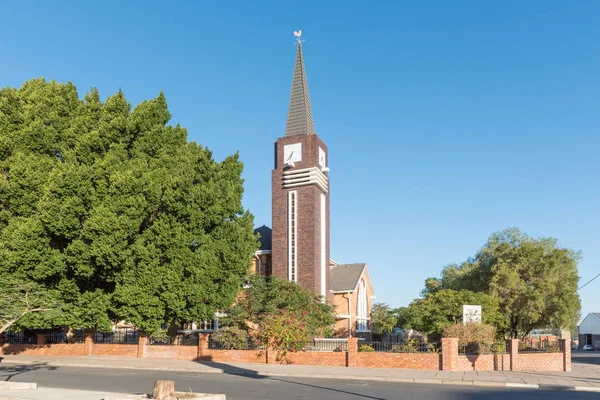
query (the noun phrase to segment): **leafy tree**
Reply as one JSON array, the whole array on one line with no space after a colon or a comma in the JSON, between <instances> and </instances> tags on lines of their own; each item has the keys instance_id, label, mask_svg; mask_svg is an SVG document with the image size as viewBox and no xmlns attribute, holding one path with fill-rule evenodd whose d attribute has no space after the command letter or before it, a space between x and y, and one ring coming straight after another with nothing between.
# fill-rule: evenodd
<instances>
[{"instance_id":1,"label":"leafy tree","mask_svg":"<svg viewBox=\"0 0 600 400\"><path fill-rule=\"evenodd\" d=\"M449 289L444 289L432 293L423 298L415 300L409 307L407 326L421 332L426 333L431 336L440 336L444 329L451 325L462 321L463 304L475 304L482 305L482 321L497 326L503 323L503 318L499 311L497 301L491 296L485 293L478 293L465 290L458 291Z\"/></svg>"},{"instance_id":2,"label":"leafy tree","mask_svg":"<svg viewBox=\"0 0 600 400\"><path fill-rule=\"evenodd\" d=\"M577 291L578 278L577 271L577 262L580 257L579 253L559 246L557 240L553 238L534 239L513 228L492 235L485 246L472 258L459 265L451 265L444 268L440 279L430 278L426 280L424 292L425 299L434 294L447 289L458 291L467 290L488 294L493 297L498 304L503 321L495 326L501 334L514 338L527 335L534 328L572 328L576 325L580 311L580 301Z\"/></svg>"},{"instance_id":3,"label":"leafy tree","mask_svg":"<svg viewBox=\"0 0 600 400\"><path fill-rule=\"evenodd\" d=\"M321 337L330 335L335 322L333 307L323 302L321 297L313 294L295 283L273 277L266 278L259 275L253 275L248 278L248 286L235 304L225 312L228 316L227 323L236 325L243 329L252 331L269 315L279 315L283 309L290 315L301 315L312 335Z\"/></svg>"},{"instance_id":4,"label":"leafy tree","mask_svg":"<svg viewBox=\"0 0 600 400\"><path fill-rule=\"evenodd\" d=\"M373 306L372 315L373 333L379 334L382 333L387 333L391 332L396 325L398 320L397 316L391 308L387 304L381 303L374 303Z\"/></svg>"},{"instance_id":5,"label":"leafy tree","mask_svg":"<svg viewBox=\"0 0 600 400\"><path fill-rule=\"evenodd\" d=\"M162 323L210 319L215 311L231 304L237 295L257 244L251 215L242 208L242 165L237 154L217 163L208 149L187 140L187 132L183 127L167 125L170 115L164 95L141 103L133 109L120 91L103 102L95 88L80 99L74 85L35 79L18 88L0 89L0 275L9 274L22 283L38 285L49 292L60 294L61 312L56 314L29 313L20 322L29 328L49 328L57 325L109 329L112 320L125 319L148 333L159 329Z\"/></svg>"},{"instance_id":6,"label":"leafy tree","mask_svg":"<svg viewBox=\"0 0 600 400\"><path fill-rule=\"evenodd\" d=\"M18 324L21 319L31 313L40 313L53 311L56 305L51 297L39 286L32 283L20 283L8 276L0 276L0 334L14 326L12 325Z\"/></svg>"},{"instance_id":7,"label":"leafy tree","mask_svg":"<svg viewBox=\"0 0 600 400\"><path fill-rule=\"evenodd\" d=\"M287 356L288 352L294 352L302 350L313 339L313 332L307 319L308 311L298 312L290 312L284 309L278 313L265 315L260 321L256 336L259 341L277 351L277 360L282 362L291 363Z\"/></svg>"}]
</instances>

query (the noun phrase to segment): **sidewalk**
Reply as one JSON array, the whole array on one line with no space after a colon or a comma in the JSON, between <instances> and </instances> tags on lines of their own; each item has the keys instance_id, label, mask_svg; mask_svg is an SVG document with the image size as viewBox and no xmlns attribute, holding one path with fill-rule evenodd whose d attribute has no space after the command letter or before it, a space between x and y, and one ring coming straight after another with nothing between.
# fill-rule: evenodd
<instances>
[{"instance_id":1,"label":"sidewalk","mask_svg":"<svg viewBox=\"0 0 600 400\"><path fill-rule=\"evenodd\" d=\"M141 359L129 357L105 356L78 356L66 357L9 355L4 358L0 367L5 364L19 364L23 365L40 364L57 367L106 368L156 370L203 373L224 373L237 375L314 378L402 382L500 387L517 387L537 389L580 390L600 392L600 365L572 363L572 372L520 372L498 371L472 371L462 372L395 369L355 368L294 365L200 362L164 359Z\"/></svg>"},{"instance_id":2,"label":"sidewalk","mask_svg":"<svg viewBox=\"0 0 600 400\"><path fill-rule=\"evenodd\" d=\"M8 390L0 391L0 400L38 400L42 399L47 400L97 400L107 398L115 398L132 399L137 397L130 394L124 394L103 392L76 390L49 388L38 388L34 390Z\"/></svg>"}]
</instances>

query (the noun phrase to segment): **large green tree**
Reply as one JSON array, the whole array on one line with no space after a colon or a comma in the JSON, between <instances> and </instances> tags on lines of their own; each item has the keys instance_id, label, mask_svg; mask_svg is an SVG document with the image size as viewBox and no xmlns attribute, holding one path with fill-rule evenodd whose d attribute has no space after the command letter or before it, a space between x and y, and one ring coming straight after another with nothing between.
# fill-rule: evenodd
<instances>
[{"instance_id":1,"label":"large green tree","mask_svg":"<svg viewBox=\"0 0 600 400\"><path fill-rule=\"evenodd\" d=\"M58 297L62 305L62 313L31 313L20 320L22 327L45 328L57 325L108 329L111 320L124 319L149 332L156 330L164 323L210 319L216 310L229 306L237 294L257 246L252 217L242 206L242 165L237 154L217 163L208 149L187 140L186 129L168 125L170 115L164 94L132 108L120 91L103 102L95 88L80 99L74 85L36 79L27 82L20 88L3 88L0 92L0 276L11 275L23 283L31 283Z\"/></svg>"},{"instance_id":2,"label":"large green tree","mask_svg":"<svg viewBox=\"0 0 600 400\"><path fill-rule=\"evenodd\" d=\"M580 311L580 301L577 291L578 280L577 263L581 254L570 249L559 246L557 240L553 238L534 239L513 228L491 235L486 244L475 256L459 265L450 265L444 268L440 278L430 278L425 281L424 298L416 301L417 304L429 301L440 293L447 293L447 290L480 293L491 296L497 304L503 320L495 323L498 332L506 336L515 338L526 335L533 329L544 328L572 328L576 325Z\"/></svg>"}]
</instances>

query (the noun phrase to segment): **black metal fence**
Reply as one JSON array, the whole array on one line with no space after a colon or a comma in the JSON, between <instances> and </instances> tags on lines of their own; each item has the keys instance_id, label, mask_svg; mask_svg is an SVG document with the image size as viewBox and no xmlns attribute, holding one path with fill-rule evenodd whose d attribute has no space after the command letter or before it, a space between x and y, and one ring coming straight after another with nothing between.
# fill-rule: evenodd
<instances>
[{"instance_id":1,"label":"black metal fence","mask_svg":"<svg viewBox=\"0 0 600 400\"><path fill-rule=\"evenodd\" d=\"M147 342L149 345L168 346L172 345L179 346L198 346L199 342L199 338L198 334L186 334L184 335L178 335L174 337L169 336L161 337L149 337Z\"/></svg>"},{"instance_id":2,"label":"black metal fence","mask_svg":"<svg viewBox=\"0 0 600 400\"><path fill-rule=\"evenodd\" d=\"M10 344L37 344L37 336L34 332L26 331L22 331L16 332L6 331L5 334L5 343Z\"/></svg>"},{"instance_id":3,"label":"black metal fence","mask_svg":"<svg viewBox=\"0 0 600 400\"><path fill-rule=\"evenodd\" d=\"M371 351L380 352L405 353L437 353L441 352L441 347L440 343L436 342L429 343L421 341L410 341L412 340L401 342L377 342L364 340L358 342L358 350L362 352L367 352Z\"/></svg>"},{"instance_id":4,"label":"black metal fence","mask_svg":"<svg viewBox=\"0 0 600 400\"><path fill-rule=\"evenodd\" d=\"M348 351L348 339L314 339L308 343L304 349L304 351L315 352L335 352Z\"/></svg>"},{"instance_id":5,"label":"black metal fence","mask_svg":"<svg viewBox=\"0 0 600 400\"><path fill-rule=\"evenodd\" d=\"M94 334L94 342L100 344L104 343L107 344L138 344L139 340L139 332L134 329L126 329L113 332L102 332L96 331Z\"/></svg>"},{"instance_id":6,"label":"black metal fence","mask_svg":"<svg viewBox=\"0 0 600 400\"><path fill-rule=\"evenodd\" d=\"M209 337L208 348L214 350L265 350L266 346L262 344L256 343L253 339L248 339L247 341L227 342L214 340L212 337Z\"/></svg>"},{"instance_id":7,"label":"black metal fence","mask_svg":"<svg viewBox=\"0 0 600 400\"><path fill-rule=\"evenodd\" d=\"M46 334L46 343L51 344L59 344L80 343L84 343L85 339L85 332L84 328L79 330L73 330L69 332L62 330L58 330L52 331Z\"/></svg>"},{"instance_id":8,"label":"black metal fence","mask_svg":"<svg viewBox=\"0 0 600 400\"><path fill-rule=\"evenodd\" d=\"M519 341L518 348L519 353L546 353L559 352L563 351L562 345L557 342L551 342L546 339L535 340L527 339L525 340Z\"/></svg>"}]
</instances>

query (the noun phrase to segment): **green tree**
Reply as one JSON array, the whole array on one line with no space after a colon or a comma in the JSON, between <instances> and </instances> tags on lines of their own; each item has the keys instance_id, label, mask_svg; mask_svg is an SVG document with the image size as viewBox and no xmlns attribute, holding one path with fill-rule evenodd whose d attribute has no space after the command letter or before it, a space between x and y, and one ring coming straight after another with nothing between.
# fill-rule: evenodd
<instances>
[{"instance_id":1,"label":"green tree","mask_svg":"<svg viewBox=\"0 0 600 400\"><path fill-rule=\"evenodd\" d=\"M498 304L494 298L486 293L463 290L458 291L449 289L444 289L431 293L423 298L415 300L409 307L407 314L408 318L406 325L411 328L432 336L440 336L444 329L451 325L462 321L462 306L466 304L476 304L482 306L482 322L498 326L503 323L503 318L499 311Z\"/></svg>"},{"instance_id":2,"label":"green tree","mask_svg":"<svg viewBox=\"0 0 600 400\"><path fill-rule=\"evenodd\" d=\"M228 316L226 323L233 324L243 329L252 331L264 320L267 315L278 315L284 310L290 315L302 315L302 320L306 322L306 327L313 337L329 336L332 332L332 328L335 322L333 307L325 303L322 298L304 289L296 283L274 277L265 278L259 275L248 276L247 287L234 305L228 308L226 312Z\"/></svg>"},{"instance_id":3,"label":"green tree","mask_svg":"<svg viewBox=\"0 0 600 400\"><path fill-rule=\"evenodd\" d=\"M553 238L532 239L515 228L492 234L486 244L474 257L459 265L451 265L444 268L440 279L432 278L427 279L423 293L426 297L446 289L459 291L466 290L488 294L494 298L503 317L502 323L496 325L497 330L505 336L515 338L525 336L534 328L561 328L572 329L576 325L580 312L580 301L577 291L578 280L577 263L580 257L580 253L559 246L557 240Z\"/></svg>"},{"instance_id":4,"label":"green tree","mask_svg":"<svg viewBox=\"0 0 600 400\"><path fill-rule=\"evenodd\" d=\"M392 331L394 327L396 327L398 321L398 317L391 308L387 304L381 303L374 303L372 313L371 315L373 327L373 333L379 334L382 333L388 333Z\"/></svg>"},{"instance_id":5,"label":"green tree","mask_svg":"<svg viewBox=\"0 0 600 400\"><path fill-rule=\"evenodd\" d=\"M56 310L57 305L48 293L34 283L20 283L9 276L0 276L0 334L17 324L24 317L32 313L48 313Z\"/></svg>"},{"instance_id":6,"label":"green tree","mask_svg":"<svg viewBox=\"0 0 600 400\"><path fill-rule=\"evenodd\" d=\"M21 325L32 328L47 328L58 325L108 329L113 319L126 319L148 333L159 329L163 321L167 323L210 319L215 311L231 304L239 291L257 245L251 215L242 208L242 165L237 154L217 163L208 149L187 140L187 131L181 127L168 125L170 115L164 95L143 102L133 109L120 91L103 102L94 88L81 100L74 85L34 79L17 88L0 89L0 274L10 274L22 283L35 284L52 293L60 293L61 313L30 313L20 320Z\"/></svg>"}]
</instances>

